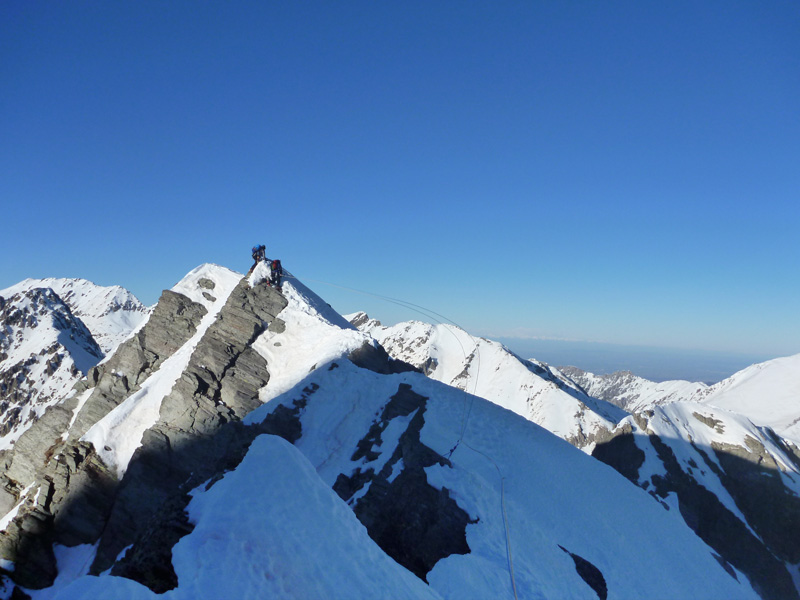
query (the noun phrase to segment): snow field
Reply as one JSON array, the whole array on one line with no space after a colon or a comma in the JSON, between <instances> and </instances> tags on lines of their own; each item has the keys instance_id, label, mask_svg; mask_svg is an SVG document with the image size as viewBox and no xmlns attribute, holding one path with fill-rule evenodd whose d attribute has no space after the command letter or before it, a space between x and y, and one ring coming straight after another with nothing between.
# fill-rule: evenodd
<instances>
[{"instance_id":1,"label":"snow field","mask_svg":"<svg viewBox=\"0 0 800 600\"><path fill-rule=\"evenodd\" d=\"M243 599L269 598L295 600L302 598L350 599L387 598L412 600L441 598L435 591L384 554L372 540L353 513L318 475L305 456L279 437L264 435L255 440L242 464L207 490L197 489L189 506L190 519L195 525L193 532L180 540L173 550L173 560L179 582L179 588L157 595L140 584L121 578L108 576L79 578L55 595L52 600L157 600L194 600L198 598Z\"/></svg>"}]
</instances>

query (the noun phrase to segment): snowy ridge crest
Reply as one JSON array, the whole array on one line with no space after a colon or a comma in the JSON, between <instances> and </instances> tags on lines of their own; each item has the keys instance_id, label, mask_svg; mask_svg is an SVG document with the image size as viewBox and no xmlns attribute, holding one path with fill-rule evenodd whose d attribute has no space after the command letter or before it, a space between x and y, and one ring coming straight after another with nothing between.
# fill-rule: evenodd
<instances>
[{"instance_id":1,"label":"snowy ridge crest","mask_svg":"<svg viewBox=\"0 0 800 600\"><path fill-rule=\"evenodd\" d=\"M349 322L287 271L281 291L269 286L267 270L257 268L248 276L208 263L193 270L168 291L124 344L36 422L2 458L8 467L0 476L4 597L16 587L45 589L41 598L172 599L218 596L450 598L521 597L587 597L800 598L792 579L792 565L798 564L800 449L742 416L701 403L667 402L631 413L591 394L566 373L535 360L522 360L501 345L450 326L411 322L385 327L360 312Z\"/></svg>"}]
</instances>

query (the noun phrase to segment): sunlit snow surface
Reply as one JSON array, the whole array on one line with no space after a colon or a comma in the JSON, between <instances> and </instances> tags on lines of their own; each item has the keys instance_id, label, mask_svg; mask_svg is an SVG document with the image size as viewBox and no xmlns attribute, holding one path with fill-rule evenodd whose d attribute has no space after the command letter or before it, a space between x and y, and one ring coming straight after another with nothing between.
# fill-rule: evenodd
<instances>
[{"instance_id":1,"label":"sunlit snow surface","mask_svg":"<svg viewBox=\"0 0 800 600\"><path fill-rule=\"evenodd\" d=\"M456 600L512 597L511 564L519 598L597 598L597 594L577 575L574 562L559 545L591 562L603 573L611 598L757 598L744 577L734 580L718 564L708 548L688 529L677 511L668 511L614 471L512 411L415 373L383 376L357 367L343 357L369 339L349 326L310 291L289 279L283 288L290 305L278 316L287 324L284 333L266 332L254 346L269 362L271 378L261 395L266 404L252 412L245 421L256 423L281 404L290 405L306 389L317 386L300 417L303 434L294 447L273 436L259 436L242 463L209 489L197 488L188 509L195 529L176 544L173 555L179 587L160 596L129 580L107 576L78 578L54 596L61 600L103 599L286 598L449 598ZM420 440L443 456L460 440L449 465L426 469L429 484L449 489L451 497L476 521L465 530L471 553L442 558L428 575L429 586L384 555L331 487L339 473L350 474L366 460L351 461L354 449L401 383L428 398ZM409 418L401 418L386 429L374 467L392 453Z\"/></svg>"},{"instance_id":2,"label":"sunlit snow surface","mask_svg":"<svg viewBox=\"0 0 800 600\"><path fill-rule=\"evenodd\" d=\"M36 288L51 288L69 306L75 316L81 319L106 355L116 347L149 316L149 310L132 293L119 286L100 286L83 279L54 278L44 279L27 279L4 290L0 290L0 296L9 296L19 292Z\"/></svg>"},{"instance_id":3,"label":"sunlit snow surface","mask_svg":"<svg viewBox=\"0 0 800 600\"><path fill-rule=\"evenodd\" d=\"M392 356L423 369L429 377L475 394L541 425L558 436L570 441L585 440L603 430L613 429L616 423L627 415L625 411L604 401L588 396L554 368L534 360L523 360L497 342L473 336L456 326L445 324L433 325L417 321L405 322L386 328L373 321L367 321L360 328L378 340Z\"/></svg>"},{"instance_id":4,"label":"sunlit snow surface","mask_svg":"<svg viewBox=\"0 0 800 600\"><path fill-rule=\"evenodd\" d=\"M755 423L771 427L782 436L789 438L796 443L800 443L800 354L753 365L714 385L696 396L696 400L747 416Z\"/></svg>"}]
</instances>

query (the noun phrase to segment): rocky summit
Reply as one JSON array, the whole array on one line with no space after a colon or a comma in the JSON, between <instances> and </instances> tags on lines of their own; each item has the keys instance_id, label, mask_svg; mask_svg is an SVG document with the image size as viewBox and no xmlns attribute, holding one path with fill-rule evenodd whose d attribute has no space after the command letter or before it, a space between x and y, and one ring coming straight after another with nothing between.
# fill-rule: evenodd
<instances>
[{"instance_id":1,"label":"rocky summit","mask_svg":"<svg viewBox=\"0 0 800 600\"><path fill-rule=\"evenodd\" d=\"M390 329L362 314L348 321L288 272L280 290L270 284L269 265L261 262L246 276L216 265L200 265L168 291L105 357L87 329L80 345L95 359L61 382L46 406L0 454L1 598L109 599L280 598L784 598L797 597L791 565L797 564L797 448L770 431L705 405L669 404L634 413L596 397L556 368L515 357L500 345L449 327L405 323ZM28 341L36 315L60 313L73 338L81 329L46 291L37 300L11 296L3 299L3 349ZM15 406L35 406L36 398L20 395ZM32 386L41 377L31 368L25 374ZM669 427L693 432L690 437L670 433Z\"/></svg>"}]
</instances>

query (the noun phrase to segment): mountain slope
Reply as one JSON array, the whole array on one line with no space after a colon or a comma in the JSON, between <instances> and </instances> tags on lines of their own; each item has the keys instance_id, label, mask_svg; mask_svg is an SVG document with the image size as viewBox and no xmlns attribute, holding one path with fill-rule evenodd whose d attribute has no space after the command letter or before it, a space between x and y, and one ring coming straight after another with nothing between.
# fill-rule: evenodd
<instances>
[{"instance_id":1,"label":"mountain slope","mask_svg":"<svg viewBox=\"0 0 800 600\"><path fill-rule=\"evenodd\" d=\"M590 396L556 370L541 362L521 359L497 342L475 337L457 327L445 324L433 325L416 321L401 323L391 327L385 327L362 312L348 317L360 329L375 337L391 356L420 368L430 377L482 397L535 422L578 447L591 446L597 438L612 429L627 413L612 404Z\"/></svg>"},{"instance_id":2,"label":"mountain slope","mask_svg":"<svg viewBox=\"0 0 800 600\"><path fill-rule=\"evenodd\" d=\"M761 425L769 426L781 435L800 442L800 354L753 365L710 387L695 394L691 399L748 416L753 421Z\"/></svg>"},{"instance_id":3,"label":"mountain slope","mask_svg":"<svg viewBox=\"0 0 800 600\"><path fill-rule=\"evenodd\" d=\"M681 514L689 526L725 559L749 575L766 598L799 597L792 581L800 557L799 532L792 525L782 526L781 522L800 523L800 448L739 415L680 400L709 388L703 384L684 382L653 383L624 372L600 378L569 367L565 373L534 361L522 361L497 344L474 338L456 328L412 322L386 328L362 312L350 317L353 323L376 336L392 355L424 368L430 376L455 385L469 385L477 394L534 421L618 470L623 475ZM595 428L592 436L564 435L564 422L584 432L587 421L596 420L605 401L635 409L632 415L619 410L614 421L609 410L603 412L608 420ZM545 410L528 410L535 400L527 395L530 389L550 389L555 380L561 393L545 395ZM520 377L520 366L528 367L524 379ZM575 401L580 398L580 410L576 410Z\"/></svg>"},{"instance_id":4,"label":"mountain slope","mask_svg":"<svg viewBox=\"0 0 800 600\"><path fill-rule=\"evenodd\" d=\"M388 597L489 598L518 592L520 597L633 597L756 598L746 578L717 557L680 519L611 469L511 411L431 379L390 357L368 334L356 330L298 281L286 281L283 295L267 285L258 269L247 279L220 267L202 266L162 297L146 324L76 387L75 394L51 409L21 439L13 451L3 454L3 533L0 545L6 576L27 589L44 587L64 598L164 598L209 597L214 590L292 598L304 590L333 598L374 597L377 586ZM124 437L137 445L128 458Z\"/></svg>"},{"instance_id":5,"label":"mountain slope","mask_svg":"<svg viewBox=\"0 0 800 600\"><path fill-rule=\"evenodd\" d=\"M655 406L677 401L689 399L709 388L706 384L678 380L659 382L654 382L635 375L629 371L621 371L599 376L573 366L559 367L559 371L565 375L589 395L616 405L630 412L646 410Z\"/></svg>"},{"instance_id":6,"label":"mountain slope","mask_svg":"<svg viewBox=\"0 0 800 600\"><path fill-rule=\"evenodd\" d=\"M0 417L2 421L0 428L0 450L9 448L19 437L47 408L65 396L73 384L104 356L89 331L55 292L48 288L31 288L0 298Z\"/></svg>"},{"instance_id":7,"label":"mountain slope","mask_svg":"<svg viewBox=\"0 0 800 600\"><path fill-rule=\"evenodd\" d=\"M730 563L745 572L764 598L797 598L797 565L800 559L800 450L768 429L758 427L745 417L698 403L674 402L632 416L621 422L613 437L594 448L592 455L613 467L665 504L680 513L691 528Z\"/></svg>"},{"instance_id":8,"label":"mountain slope","mask_svg":"<svg viewBox=\"0 0 800 600\"><path fill-rule=\"evenodd\" d=\"M70 309L87 327L105 355L109 353L146 319L149 310L130 292L119 286L99 286L85 279L46 278L44 279L27 279L0 292L0 296L7 296L37 288L48 288L53 290Z\"/></svg>"}]
</instances>

